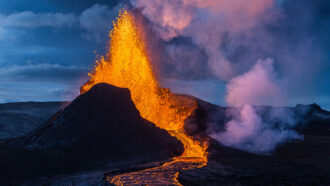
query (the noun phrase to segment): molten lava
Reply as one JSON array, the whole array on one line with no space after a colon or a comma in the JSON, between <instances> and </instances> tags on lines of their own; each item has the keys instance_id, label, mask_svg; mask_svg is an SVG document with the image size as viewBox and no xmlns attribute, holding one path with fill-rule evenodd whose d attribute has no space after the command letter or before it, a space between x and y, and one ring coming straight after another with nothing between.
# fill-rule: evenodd
<instances>
[{"instance_id":1,"label":"molten lava","mask_svg":"<svg viewBox=\"0 0 330 186\"><path fill-rule=\"evenodd\" d=\"M150 121L159 127L167 130L170 134L178 139L183 143L185 150L182 157L196 157L205 158L205 153L206 147L204 147L197 141L186 135L183 131L184 120L195 110L197 105L195 100L185 96L178 95L171 93L169 89L162 88L156 79L146 51L145 43L142 39L140 31L136 26L133 16L124 10L117 19L113 29L110 33L110 38L109 53L104 57L100 57L97 61L94 70L89 75L90 79L81 89L81 94L87 91L95 84L103 82L117 86L130 89L132 99L140 113L142 117Z\"/></svg>"}]
</instances>

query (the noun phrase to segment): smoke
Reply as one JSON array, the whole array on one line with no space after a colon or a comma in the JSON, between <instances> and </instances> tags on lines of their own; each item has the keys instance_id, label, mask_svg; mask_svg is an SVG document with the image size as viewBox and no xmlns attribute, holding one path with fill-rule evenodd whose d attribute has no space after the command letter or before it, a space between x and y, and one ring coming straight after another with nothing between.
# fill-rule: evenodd
<instances>
[{"instance_id":1,"label":"smoke","mask_svg":"<svg viewBox=\"0 0 330 186\"><path fill-rule=\"evenodd\" d=\"M164 63L172 66L171 72L194 78L203 77L205 65L207 68L206 73L226 83L227 95L225 99L227 105L237 107L235 113L227 113L227 117L231 120L225 124L225 131L213 133L212 137L229 146L256 153L267 153L275 149L277 145L289 140L303 138L293 130L297 123L294 113L282 107L268 108L259 105L282 106L288 104L288 98L289 94L298 90L288 92L288 89L294 89L300 85L305 85L298 80L314 76L320 70L322 55L312 51L321 51L311 42L301 38L309 38L308 34L302 33L296 36L292 36L293 30L301 31L307 22L302 18L304 24L298 24L296 18L286 6L291 3L300 5L300 2L272 0L169 0L165 1L157 0L130 0L131 5L141 11L164 44Z\"/></svg>"},{"instance_id":2,"label":"smoke","mask_svg":"<svg viewBox=\"0 0 330 186\"><path fill-rule=\"evenodd\" d=\"M286 141L294 139L302 139L302 136L292 129L295 127L297 122L292 111L281 107L261 107L251 106L251 104L260 105L264 104L279 105L284 102L284 89L280 86L281 82L274 71L273 65L274 61L269 58L265 60L258 60L253 68L240 76L233 78L227 85L227 93L226 100L229 105L236 106L238 110L238 114L232 111L227 111L227 118L234 118L225 124L225 131L211 134L211 136L227 146L231 146L243 150L256 153L267 153L273 151L277 145Z\"/></svg>"},{"instance_id":3,"label":"smoke","mask_svg":"<svg viewBox=\"0 0 330 186\"><path fill-rule=\"evenodd\" d=\"M203 72L207 71L207 68L204 63L205 55L199 48L190 45L180 46L173 44L166 46L165 51L167 53L167 57L166 60L168 60L167 63L169 67L167 67L169 70L168 74L172 77L185 77L185 79L202 79L203 73ZM180 63L176 62L180 60ZM196 68L197 65L200 68Z\"/></svg>"},{"instance_id":4,"label":"smoke","mask_svg":"<svg viewBox=\"0 0 330 186\"><path fill-rule=\"evenodd\" d=\"M191 38L192 42L207 53L207 65L211 73L215 76L225 81L230 79L236 75L236 71L234 66L230 62L225 55L225 38L232 40L254 30L260 22L269 21L269 20L262 19L262 15L274 5L274 0L215 0L211 1L193 0L169 0L165 1L159 0L130 0L131 4L135 7L141 9L143 15L153 24L153 28L163 40L170 41L174 38L183 37L187 37ZM175 62L181 63L179 60Z\"/></svg>"},{"instance_id":5,"label":"smoke","mask_svg":"<svg viewBox=\"0 0 330 186\"><path fill-rule=\"evenodd\" d=\"M204 79L221 79L224 83L239 75L248 71L258 59L273 58L276 62L276 71L287 80L288 94L288 104L292 105L299 104L307 104L314 102L328 107L329 99L328 93L330 89L328 85L330 76L328 72L330 68L329 57L329 34L330 28L329 24L330 19L329 2L320 0L311 1L307 0L294 1L286 0L216 0L212 1L204 0L130 0L131 5L140 11L149 22L148 26L153 27L152 32L159 36L165 43L162 51L164 55L159 61L161 65L162 77L199 80ZM188 47L194 46L194 50L204 54L197 58L189 58L182 60L182 56L188 56L196 52L184 50ZM173 53L171 49L174 44L177 49L182 48L182 52ZM190 69L180 68L187 65Z\"/></svg>"},{"instance_id":6,"label":"smoke","mask_svg":"<svg viewBox=\"0 0 330 186\"><path fill-rule=\"evenodd\" d=\"M274 60L269 58L265 60L258 60L255 65L251 70L244 74L240 76L233 78L227 85L227 93L226 102L230 105L237 106L241 106L245 104L252 104L259 105L263 104L268 105L280 105L284 103L284 90L280 85L280 81L276 79L276 75L274 71L273 64Z\"/></svg>"},{"instance_id":7,"label":"smoke","mask_svg":"<svg viewBox=\"0 0 330 186\"><path fill-rule=\"evenodd\" d=\"M85 31L83 35L85 39L93 41L100 42L104 41L107 36L110 29L109 24L109 20L114 20L117 15L119 11L123 6L122 4L118 4L117 6L111 8L105 5L96 4L83 11L79 17L79 24L81 28Z\"/></svg>"},{"instance_id":8,"label":"smoke","mask_svg":"<svg viewBox=\"0 0 330 186\"><path fill-rule=\"evenodd\" d=\"M231 146L243 150L256 153L268 153L274 150L277 145L286 141L294 139L303 139L296 131L290 129L292 123L282 123L282 126L278 127L275 127L274 124L277 120L272 120L266 123L251 105L244 105L243 107L239 108L240 112L238 117L229 121L226 125L225 132L217 133L212 134L211 136L227 146ZM283 115L276 119L282 120L286 119ZM286 113L280 113L286 115L287 117ZM292 119L290 116L289 120L291 120ZM272 118L275 119L276 117Z\"/></svg>"}]
</instances>

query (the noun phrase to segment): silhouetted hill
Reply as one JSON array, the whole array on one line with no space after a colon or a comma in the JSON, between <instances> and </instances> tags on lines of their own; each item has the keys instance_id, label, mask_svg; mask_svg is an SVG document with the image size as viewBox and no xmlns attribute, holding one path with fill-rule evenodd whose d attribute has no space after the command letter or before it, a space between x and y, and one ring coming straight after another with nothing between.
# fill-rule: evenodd
<instances>
[{"instance_id":1,"label":"silhouetted hill","mask_svg":"<svg viewBox=\"0 0 330 186\"><path fill-rule=\"evenodd\" d=\"M94 167L104 167L108 164L121 162L130 160L139 161L164 160L182 153L183 147L180 141L169 135L166 131L159 128L142 118L131 99L130 93L128 89L120 88L106 84L98 84L84 94L79 96L69 105L63 110L55 115L52 120L41 128L25 136L7 142L1 150L1 158L2 180L10 181L41 176L53 175L78 170L83 170Z\"/></svg>"}]
</instances>

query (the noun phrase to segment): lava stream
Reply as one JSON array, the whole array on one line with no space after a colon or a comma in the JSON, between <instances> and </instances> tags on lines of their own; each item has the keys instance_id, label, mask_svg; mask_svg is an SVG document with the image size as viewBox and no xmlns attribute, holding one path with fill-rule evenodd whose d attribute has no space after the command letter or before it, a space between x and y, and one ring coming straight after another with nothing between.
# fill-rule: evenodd
<instances>
[{"instance_id":1,"label":"lava stream","mask_svg":"<svg viewBox=\"0 0 330 186\"><path fill-rule=\"evenodd\" d=\"M139 171L125 173L118 175L112 176L111 174L106 177L106 180L113 184L118 185L181 185L178 180L179 171L190 169L199 168L204 166L205 162L203 158L196 158L178 157L173 161L165 163L161 166L159 166Z\"/></svg>"}]
</instances>

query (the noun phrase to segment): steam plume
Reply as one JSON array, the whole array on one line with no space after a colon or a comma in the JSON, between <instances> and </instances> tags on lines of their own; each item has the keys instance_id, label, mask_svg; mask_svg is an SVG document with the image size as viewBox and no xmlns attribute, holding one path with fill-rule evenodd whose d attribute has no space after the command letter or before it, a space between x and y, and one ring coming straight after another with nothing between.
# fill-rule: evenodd
<instances>
[{"instance_id":1,"label":"steam plume","mask_svg":"<svg viewBox=\"0 0 330 186\"><path fill-rule=\"evenodd\" d=\"M233 119L226 123L224 132L215 133L211 136L226 145L256 153L267 153L274 150L278 144L292 139L302 139L302 136L292 129L296 124L293 113L289 110L281 108L272 108L267 112L265 108L259 107L258 113L256 110L251 104L268 104L275 105L283 103L284 97L282 88L279 86L280 82L276 77L276 75L273 70L273 59L267 59L265 60L259 60L251 70L240 76L233 78L227 86L227 95L226 100L228 104L238 107L239 113ZM232 115L232 113L227 113L227 115Z\"/></svg>"},{"instance_id":2,"label":"steam plume","mask_svg":"<svg viewBox=\"0 0 330 186\"><path fill-rule=\"evenodd\" d=\"M233 78L227 85L227 93L226 102L230 105L237 106L241 106L247 104L254 104L259 105L263 104L272 105L278 105L283 104L284 100L284 90L280 86L280 82L276 78L276 74L274 73L273 64L274 60L269 58L265 60L258 60L255 65L251 70L244 74L240 76Z\"/></svg>"},{"instance_id":3,"label":"steam plume","mask_svg":"<svg viewBox=\"0 0 330 186\"><path fill-rule=\"evenodd\" d=\"M174 38L179 37L188 37L192 39L192 42L198 46L207 53L207 64L213 75L227 81L234 76L235 72L232 65L223 53L224 35L231 38L238 37L256 27L260 21L260 16L273 6L275 0L205 0L169 0L165 1L161 0L130 0L131 4L135 7L141 9L143 13L153 25L154 30L158 33L163 40L169 41Z\"/></svg>"},{"instance_id":4,"label":"steam plume","mask_svg":"<svg viewBox=\"0 0 330 186\"><path fill-rule=\"evenodd\" d=\"M197 54L205 52L206 56L205 60L209 71L214 76L227 83L227 94L226 99L227 105L238 107L238 114L234 114L233 119L226 124L226 131L212 134L214 138L226 145L256 153L264 153L272 151L278 144L291 139L298 139L302 137L292 129L296 124L293 114L280 108L272 109L264 116L263 108L256 109L255 105L274 105L278 106L286 104L286 93L283 80L274 71L274 60L266 57L272 49L273 40L264 25L271 23L280 15L276 0L169 0L165 1L159 0L130 0L133 7L140 9L142 13L150 22L154 31L167 43L165 52L168 56L176 70L184 73L191 68L200 64L193 59L200 60L203 56ZM186 44L172 42L177 38L189 38L198 49L194 48L194 54L200 57L193 57ZM240 47L252 54L246 55L237 52ZM257 51L262 48L262 55ZM233 112L227 114L233 117ZM264 60L256 60L261 58L267 58ZM276 122L280 126L274 126Z\"/></svg>"},{"instance_id":5,"label":"steam plume","mask_svg":"<svg viewBox=\"0 0 330 186\"><path fill-rule=\"evenodd\" d=\"M295 139L303 139L296 131L292 130L287 126L283 126L276 130L273 125L274 121L268 123L264 121L258 114L254 108L250 105L244 105L240 110L238 118L233 119L226 124L226 131L221 133L213 134L212 137L218 140L224 144L230 146L243 150L256 153L268 153L274 150L277 145L288 140Z\"/></svg>"}]
</instances>

